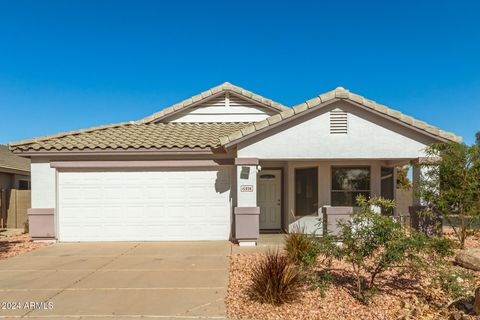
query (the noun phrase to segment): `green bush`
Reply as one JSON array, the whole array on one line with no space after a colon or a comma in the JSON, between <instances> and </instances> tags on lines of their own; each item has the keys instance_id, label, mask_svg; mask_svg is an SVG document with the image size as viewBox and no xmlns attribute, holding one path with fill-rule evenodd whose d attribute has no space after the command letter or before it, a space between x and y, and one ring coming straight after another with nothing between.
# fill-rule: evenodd
<instances>
[{"instance_id":1,"label":"green bush","mask_svg":"<svg viewBox=\"0 0 480 320\"><path fill-rule=\"evenodd\" d=\"M250 291L250 294L253 299L260 302L278 305L293 300L298 293L302 278L300 272L296 266L290 262L289 258L281 254L277 251L269 251L258 263L253 266Z\"/></svg>"},{"instance_id":2,"label":"green bush","mask_svg":"<svg viewBox=\"0 0 480 320\"><path fill-rule=\"evenodd\" d=\"M312 290L319 289L321 297L324 298L326 295L327 290L328 290L333 282L334 279L332 274L326 270L321 270L323 271L309 273L307 274L306 279L309 285L309 289Z\"/></svg>"},{"instance_id":3,"label":"green bush","mask_svg":"<svg viewBox=\"0 0 480 320\"><path fill-rule=\"evenodd\" d=\"M389 217L381 215L372 208L376 207L390 209L395 206L393 201L380 198L372 198L368 200L362 196L358 196L357 202L360 209L347 221L340 222L340 234L343 240L339 255L343 257L352 267L356 281L356 295L362 302L367 302L371 294L375 290L376 280L378 276L388 270L395 269L401 269L412 274L417 274L428 265L425 256L445 256L452 251L447 241L428 238L423 234L407 228Z\"/></svg>"},{"instance_id":4,"label":"green bush","mask_svg":"<svg viewBox=\"0 0 480 320\"><path fill-rule=\"evenodd\" d=\"M322 236L315 239L316 241L317 254L319 258L319 264L325 267L330 268L332 264L333 259L337 259L337 260L341 259L343 254L341 246L337 245L337 240L333 235L327 234Z\"/></svg>"},{"instance_id":5,"label":"green bush","mask_svg":"<svg viewBox=\"0 0 480 320\"><path fill-rule=\"evenodd\" d=\"M427 205L421 214L425 217L431 219L444 219L451 228L463 249L468 234L474 227L473 223L480 218L480 144L470 145L453 142L447 143L435 143L428 146L425 151L428 158L436 159L419 164L423 169L423 176L418 186L417 194Z\"/></svg>"},{"instance_id":6,"label":"green bush","mask_svg":"<svg viewBox=\"0 0 480 320\"><path fill-rule=\"evenodd\" d=\"M464 270L459 269L455 269L452 267L447 265L443 265L443 266L434 270L434 275L432 279L431 287L438 288L442 291L449 300L457 300L461 298L468 298L472 293L475 287L475 278L468 272Z\"/></svg>"}]
</instances>

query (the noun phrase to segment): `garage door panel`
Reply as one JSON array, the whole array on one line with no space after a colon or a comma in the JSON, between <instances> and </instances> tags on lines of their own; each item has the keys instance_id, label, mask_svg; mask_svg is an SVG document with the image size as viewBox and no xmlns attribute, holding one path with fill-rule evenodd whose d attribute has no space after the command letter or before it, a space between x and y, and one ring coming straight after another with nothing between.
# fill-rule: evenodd
<instances>
[{"instance_id":1,"label":"garage door panel","mask_svg":"<svg viewBox=\"0 0 480 320\"><path fill-rule=\"evenodd\" d=\"M225 240L229 238L231 209L230 204L230 171L227 167L220 170L190 170L102 172L95 171L85 172L59 172L59 235L61 241L115 241L182 240Z\"/></svg>"}]
</instances>

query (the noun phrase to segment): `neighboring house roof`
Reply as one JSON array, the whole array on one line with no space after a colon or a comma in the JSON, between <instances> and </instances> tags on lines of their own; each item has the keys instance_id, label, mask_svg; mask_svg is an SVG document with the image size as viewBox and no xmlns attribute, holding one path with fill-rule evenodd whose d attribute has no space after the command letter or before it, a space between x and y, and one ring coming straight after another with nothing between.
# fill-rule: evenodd
<instances>
[{"instance_id":1,"label":"neighboring house roof","mask_svg":"<svg viewBox=\"0 0 480 320\"><path fill-rule=\"evenodd\" d=\"M27 175L30 170L30 160L15 155L9 150L8 146L4 145L0 145L0 172L24 171Z\"/></svg>"},{"instance_id":2,"label":"neighboring house roof","mask_svg":"<svg viewBox=\"0 0 480 320\"><path fill-rule=\"evenodd\" d=\"M226 82L218 86L212 88L201 93L151 115L146 117L140 121L143 123L150 123L158 121L188 108L199 105L206 100L211 99L212 97L225 92L230 92L260 105L279 112L290 109L289 108L281 104L239 87L227 82Z\"/></svg>"},{"instance_id":3,"label":"neighboring house roof","mask_svg":"<svg viewBox=\"0 0 480 320\"><path fill-rule=\"evenodd\" d=\"M227 147L249 138L249 137L274 127L283 122L286 122L315 108L320 108L338 100L346 100L373 112L387 117L402 124L439 139L460 142L462 138L452 133L444 131L419 120L417 120L398 111L377 103L357 94L351 92L341 87L339 87L334 90L320 95L305 102L259 122L254 123L228 135L221 138L221 145Z\"/></svg>"},{"instance_id":4,"label":"neighboring house roof","mask_svg":"<svg viewBox=\"0 0 480 320\"><path fill-rule=\"evenodd\" d=\"M10 144L11 149L17 151L44 151L79 150L134 149L185 148L214 148L220 146L220 137L225 136L250 124L248 123L173 123L141 124L133 122L134 123L125 123L82 130L19 142Z\"/></svg>"}]
</instances>

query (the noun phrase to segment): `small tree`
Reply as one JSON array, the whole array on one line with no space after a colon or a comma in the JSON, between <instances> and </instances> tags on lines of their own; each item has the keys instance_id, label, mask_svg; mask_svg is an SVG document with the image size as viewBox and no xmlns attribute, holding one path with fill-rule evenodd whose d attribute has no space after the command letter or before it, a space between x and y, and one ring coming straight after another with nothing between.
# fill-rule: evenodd
<instances>
[{"instance_id":1,"label":"small tree","mask_svg":"<svg viewBox=\"0 0 480 320\"><path fill-rule=\"evenodd\" d=\"M451 142L449 143L438 143L430 145L426 149L427 156L432 158L438 159L433 162L421 164L425 169L416 194L426 203L427 207L422 213L427 215L443 218L449 223L463 248L467 234L467 232L471 227L473 221L480 216L480 145L475 145L469 146L459 143Z\"/></svg>"},{"instance_id":2,"label":"small tree","mask_svg":"<svg viewBox=\"0 0 480 320\"><path fill-rule=\"evenodd\" d=\"M409 178L408 177L408 172L409 168L407 166L403 166L401 167L397 167L397 188L403 189L405 190L409 190L412 188L412 184Z\"/></svg>"},{"instance_id":3,"label":"small tree","mask_svg":"<svg viewBox=\"0 0 480 320\"><path fill-rule=\"evenodd\" d=\"M401 269L408 272L420 271L425 266L422 253L426 253L430 247L435 251L439 249L444 250L442 246L430 246L431 240L421 233L408 229L398 222L388 217L377 213L374 207L379 207L390 209L395 206L393 201L380 198L372 198L368 200L362 196L357 197L357 203L360 208L358 212L354 213L350 219L339 223L341 237L343 241L341 248L341 255L352 267L356 281L357 297L365 303L368 299L368 294L375 286L377 277L389 269Z\"/></svg>"}]
</instances>

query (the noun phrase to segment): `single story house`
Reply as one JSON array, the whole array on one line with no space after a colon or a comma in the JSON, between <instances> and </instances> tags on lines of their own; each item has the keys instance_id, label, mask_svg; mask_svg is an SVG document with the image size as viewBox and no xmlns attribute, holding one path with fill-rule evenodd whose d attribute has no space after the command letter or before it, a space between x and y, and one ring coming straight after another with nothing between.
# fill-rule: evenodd
<instances>
[{"instance_id":1,"label":"single story house","mask_svg":"<svg viewBox=\"0 0 480 320\"><path fill-rule=\"evenodd\" d=\"M0 190L13 189L26 190L30 190L30 160L16 155L10 151L8 145L0 145Z\"/></svg>"},{"instance_id":2,"label":"single story house","mask_svg":"<svg viewBox=\"0 0 480 320\"><path fill-rule=\"evenodd\" d=\"M6 227L8 209L10 202L10 190L14 189L21 190L30 190L30 160L13 154L6 145L0 145L0 227Z\"/></svg>"},{"instance_id":3,"label":"single story house","mask_svg":"<svg viewBox=\"0 0 480 320\"><path fill-rule=\"evenodd\" d=\"M10 144L11 149L16 155L32 158L32 208L29 213L31 234L37 237L51 237L61 241L147 241L170 240L234 240L246 245L253 245L262 231L288 231L298 223L310 227L316 223L321 208L351 208L358 194L395 198L395 167L425 158L424 148L431 143L441 141L460 141L460 137L427 124L340 87L293 107L285 106L229 83L224 83L140 120L57 134Z\"/></svg>"}]
</instances>

